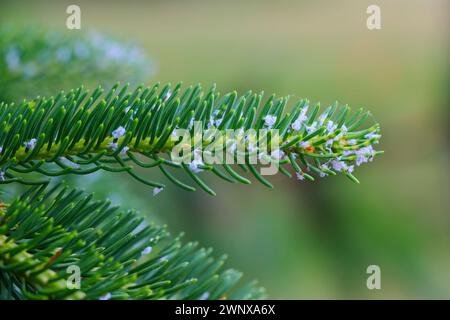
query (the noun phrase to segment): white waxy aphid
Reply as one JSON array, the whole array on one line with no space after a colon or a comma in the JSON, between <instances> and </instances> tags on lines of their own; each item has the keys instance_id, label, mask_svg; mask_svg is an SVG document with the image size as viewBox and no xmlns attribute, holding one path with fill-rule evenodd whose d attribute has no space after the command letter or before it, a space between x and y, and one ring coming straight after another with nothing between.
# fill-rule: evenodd
<instances>
[{"instance_id":1,"label":"white waxy aphid","mask_svg":"<svg viewBox=\"0 0 450 320\"><path fill-rule=\"evenodd\" d=\"M118 146L118 143L116 142L112 142L108 144L108 147L112 149L113 151L117 150Z\"/></svg>"},{"instance_id":2,"label":"white waxy aphid","mask_svg":"<svg viewBox=\"0 0 450 320\"><path fill-rule=\"evenodd\" d=\"M143 256L147 255L151 253L153 248L150 246L148 246L141 251L141 256Z\"/></svg>"},{"instance_id":3,"label":"white waxy aphid","mask_svg":"<svg viewBox=\"0 0 450 320\"><path fill-rule=\"evenodd\" d=\"M337 129L337 125L331 120L329 120L326 127L327 132L330 134L335 133L333 132Z\"/></svg>"},{"instance_id":4,"label":"white waxy aphid","mask_svg":"<svg viewBox=\"0 0 450 320\"><path fill-rule=\"evenodd\" d=\"M120 126L118 128L113 131L112 130L112 135L115 139L119 139L121 137L126 133L126 129L124 127Z\"/></svg>"},{"instance_id":5,"label":"white waxy aphid","mask_svg":"<svg viewBox=\"0 0 450 320\"><path fill-rule=\"evenodd\" d=\"M285 153L279 149L275 149L277 150L273 150L271 154L272 158L277 159L275 160L279 160L282 159L285 155Z\"/></svg>"},{"instance_id":6,"label":"white waxy aphid","mask_svg":"<svg viewBox=\"0 0 450 320\"><path fill-rule=\"evenodd\" d=\"M126 155L129 149L129 147L128 146L124 146L124 148L120 151L120 155Z\"/></svg>"},{"instance_id":7,"label":"white waxy aphid","mask_svg":"<svg viewBox=\"0 0 450 320\"><path fill-rule=\"evenodd\" d=\"M339 172L346 171L351 173L353 171L354 167L355 166L349 166L346 162L342 161L334 160L331 163L333 169Z\"/></svg>"},{"instance_id":8,"label":"white waxy aphid","mask_svg":"<svg viewBox=\"0 0 450 320\"><path fill-rule=\"evenodd\" d=\"M203 171L203 169L199 167L205 164L203 162L201 159L195 159L189 164L189 168L192 172L196 173L200 173L199 172Z\"/></svg>"},{"instance_id":9,"label":"white waxy aphid","mask_svg":"<svg viewBox=\"0 0 450 320\"><path fill-rule=\"evenodd\" d=\"M209 129L214 126L215 121L213 117L212 116L209 120L208 125L207 123L207 128Z\"/></svg>"},{"instance_id":10,"label":"white waxy aphid","mask_svg":"<svg viewBox=\"0 0 450 320\"><path fill-rule=\"evenodd\" d=\"M328 170L329 168L327 164L323 164L319 166L321 167L319 168L323 169ZM319 172L320 177L324 177L328 175L326 172L321 171L320 174Z\"/></svg>"},{"instance_id":11,"label":"white waxy aphid","mask_svg":"<svg viewBox=\"0 0 450 320\"><path fill-rule=\"evenodd\" d=\"M298 144L302 147L305 148L310 146L310 142L308 141L302 141Z\"/></svg>"},{"instance_id":12,"label":"white waxy aphid","mask_svg":"<svg viewBox=\"0 0 450 320\"><path fill-rule=\"evenodd\" d=\"M375 154L375 153L372 146L368 146L354 151L354 155L355 153L357 156L357 157L355 161L356 165L359 166L364 163L367 163L368 161L372 161Z\"/></svg>"},{"instance_id":13,"label":"white waxy aphid","mask_svg":"<svg viewBox=\"0 0 450 320\"><path fill-rule=\"evenodd\" d=\"M206 292L202 293L202 295L197 299L200 300L207 300L209 298L210 294L207 290Z\"/></svg>"},{"instance_id":14,"label":"white waxy aphid","mask_svg":"<svg viewBox=\"0 0 450 320\"><path fill-rule=\"evenodd\" d=\"M32 138L30 141L26 142L24 142L24 145L27 149L32 150L33 150L36 144L37 140L38 139Z\"/></svg>"},{"instance_id":15,"label":"white waxy aphid","mask_svg":"<svg viewBox=\"0 0 450 320\"><path fill-rule=\"evenodd\" d=\"M272 115L266 115L264 118L265 125L269 127L270 128L274 126L277 120L277 117Z\"/></svg>"},{"instance_id":16,"label":"white waxy aphid","mask_svg":"<svg viewBox=\"0 0 450 320\"><path fill-rule=\"evenodd\" d=\"M302 126L302 122L298 119L294 121L291 126L293 130L299 131L300 130Z\"/></svg>"},{"instance_id":17,"label":"white waxy aphid","mask_svg":"<svg viewBox=\"0 0 450 320\"><path fill-rule=\"evenodd\" d=\"M299 120L301 122L303 122L307 120L307 116L308 106L307 106L303 108L300 113L298 118L296 119Z\"/></svg>"},{"instance_id":18,"label":"white waxy aphid","mask_svg":"<svg viewBox=\"0 0 450 320\"><path fill-rule=\"evenodd\" d=\"M349 156L354 154L354 151L350 150L344 150L343 152L343 156Z\"/></svg>"},{"instance_id":19,"label":"white waxy aphid","mask_svg":"<svg viewBox=\"0 0 450 320\"><path fill-rule=\"evenodd\" d=\"M188 126L188 130L191 130L194 124L194 118L191 118L191 119Z\"/></svg>"},{"instance_id":20,"label":"white waxy aphid","mask_svg":"<svg viewBox=\"0 0 450 320\"><path fill-rule=\"evenodd\" d=\"M317 122L313 122L311 125L306 127L307 133L309 134L317 130Z\"/></svg>"},{"instance_id":21,"label":"white waxy aphid","mask_svg":"<svg viewBox=\"0 0 450 320\"><path fill-rule=\"evenodd\" d=\"M106 293L106 294L100 297L99 300L110 300L112 296L111 293Z\"/></svg>"},{"instance_id":22,"label":"white waxy aphid","mask_svg":"<svg viewBox=\"0 0 450 320\"><path fill-rule=\"evenodd\" d=\"M370 140L372 139L376 139L375 143L378 143L378 139L382 136L374 132L371 132L367 134L366 133L365 138Z\"/></svg>"},{"instance_id":23,"label":"white waxy aphid","mask_svg":"<svg viewBox=\"0 0 450 320\"><path fill-rule=\"evenodd\" d=\"M301 111L297 119L291 124L292 129L297 131L301 129L303 122L307 120L307 116L306 114L308 110L308 107L304 107Z\"/></svg>"},{"instance_id":24,"label":"white waxy aphid","mask_svg":"<svg viewBox=\"0 0 450 320\"><path fill-rule=\"evenodd\" d=\"M332 139L327 140L325 143L325 145L327 148L331 148L333 144L334 140Z\"/></svg>"},{"instance_id":25,"label":"white waxy aphid","mask_svg":"<svg viewBox=\"0 0 450 320\"><path fill-rule=\"evenodd\" d=\"M305 178L303 174L299 172L296 172L297 181L298 180L302 181L306 179Z\"/></svg>"},{"instance_id":26,"label":"white waxy aphid","mask_svg":"<svg viewBox=\"0 0 450 320\"><path fill-rule=\"evenodd\" d=\"M333 160L331 163L332 166L334 170L339 171L339 172L345 169L345 164L346 166L345 162L341 161Z\"/></svg>"},{"instance_id":27,"label":"white waxy aphid","mask_svg":"<svg viewBox=\"0 0 450 320\"><path fill-rule=\"evenodd\" d=\"M164 97L164 101L166 101L170 98L172 94L170 90L168 90L168 91Z\"/></svg>"},{"instance_id":28,"label":"white waxy aphid","mask_svg":"<svg viewBox=\"0 0 450 320\"><path fill-rule=\"evenodd\" d=\"M345 162L343 161L333 160L331 163L333 169L339 172L345 171L349 173L351 173L354 171L354 167L353 165L349 165Z\"/></svg>"},{"instance_id":29,"label":"white waxy aphid","mask_svg":"<svg viewBox=\"0 0 450 320\"><path fill-rule=\"evenodd\" d=\"M218 127L219 127L223 120L223 118L219 119L218 118L215 122L215 126Z\"/></svg>"},{"instance_id":30,"label":"white waxy aphid","mask_svg":"<svg viewBox=\"0 0 450 320\"><path fill-rule=\"evenodd\" d=\"M161 188L155 187L153 190L153 196L155 196L161 192L163 191L163 190L162 186Z\"/></svg>"}]
</instances>

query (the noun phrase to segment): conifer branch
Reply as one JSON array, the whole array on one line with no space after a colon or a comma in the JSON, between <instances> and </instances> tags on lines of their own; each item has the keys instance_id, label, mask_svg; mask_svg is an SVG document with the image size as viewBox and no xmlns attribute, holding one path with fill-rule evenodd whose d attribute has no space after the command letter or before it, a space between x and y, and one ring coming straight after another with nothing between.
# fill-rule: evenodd
<instances>
[{"instance_id":1,"label":"conifer branch","mask_svg":"<svg viewBox=\"0 0 450 320\"><path fill-rule=\"evenodd\" d=\"M322 177L342 172L353 181L359 182L353 174L354 167L372 160L379 152L372 148L380 140L380 126L376 123L363 127L370 114L361 109L351 115L348 106L339 107L336 102L319 114L320 104L310 107L307 99L296 100L287 113L289 96L277 98L274 94L263 102L263 94L248 92L241 96L234 92L220 95L214 86L204 94L200 85L189 87L183 91L180 84L173 87L156 84L151 87L139 87L130 91L127 85L121 88L118 83L106 94L100 86L90 94L83 87L48 98L37 98L17 105L0 103L0 183L18 182L32 185L49 182L45 179L37 180L35 176L48 177L70 174L84 175L100 170L115 172L125 172L141 182L156 188L165 187L161 182L148 180L135 171L135 167L148 168L159 168L169 180L183 189L191 191L196 189L186 182L182 182L170 172L174 167L186 172L193 182L210 194L215 193L200 177L200 171L208 171L229 182L250 183L244 175L249 172L265 186L272 186L252 161L256 155L258 161L276 165L280 172L292 176L287 169L291 168L299 180L307 179L314 180L314 176ZM208 150L231 150L232 158L243 160L239 164L243 172L239 173L226 162L217 164L203 161ZM173 161L174 148L179 149L185 141L175 134L181 128L189 133L189 162ZM258 131L258 135L253 135L248 132ZM196 157L200 149L202 157Z\"/></svg>"},{"instance_id":2,"label":"conifer branch","mask_svg":"<svg viewBox=\"0 0 450 320\"><path fill-rule=\"evenodd\" d=\"M7 207L0 206L0 299L217 299L221 298L238 299L256 299L265 297L264 290L253 283L240 285L241 272L231 269L223 270L224 256L217 259L212 258L210 249L198 249L198 243L192 242L183 245L179 237L172 238L164 227L149 224L133 211L121 211L106 201L98 201L78 190L57 186L50 189L42 187L33 187ZM79 287L68 287L70 265L79 268L81 277Z\"/></svg>"},{"instance_id":3,"label":"conifer branch","mask_svg":"<svg viewBox=\"0 0 450 320\"><path fill-rule=\"evenodd\" d=\"M18 30L3 27L0 34L0 184L19 183L31 186L25 193L10 204L0 203L0 299L259 299L266 295L254 282L240 286L241 273L232 269L222 270L225 257L212 258L210 249L198 249L198 243L182 244L180 237L171 237L164 227L148 224L145 219L133 211L122 211L105 201L99 201L81 191L60 186L48 187L52 177L71 174L86 175L97 171L122 172L153 188L154 195L166 187L162 182L149 180L137 168L160 170L167 180L185 190L194 191L196 185L211 195L216 193L200 178L205 171L231 183L250 184L250 175L266 186L273 187L266 177L268 166L289 177L293 174L300 180L312 180L341 172L353 181L359 182L353 174L355 167L372 160L380 152L373 149L381 137L379 125L372 121L369 113L361 109L352 114L349 107L333 104L320 113L320 103L311 107L307 98L289 103L290 97L269 96L249 91L240 96L235 92L220 94L214 86L205 93L199 84L182 89L181 84L149 87L139 86L134 89L116 84L106 93L100 85L91 93L82 87L47 97L61 82L71 87L82 77L86 84L111 84L110 79L144 80L154 66L139 48L99 35L81 35L73 36L36 29ZM70 287L68 268L73 266L79 268L81 275L80 287ZM29 94L39 87L39 97L17 104L4 102ZM184 172L189 181L181 181L175 171ZM214 160L223 150L221 161L207 161L212 156Z\"/></svg>"}]
</instances>

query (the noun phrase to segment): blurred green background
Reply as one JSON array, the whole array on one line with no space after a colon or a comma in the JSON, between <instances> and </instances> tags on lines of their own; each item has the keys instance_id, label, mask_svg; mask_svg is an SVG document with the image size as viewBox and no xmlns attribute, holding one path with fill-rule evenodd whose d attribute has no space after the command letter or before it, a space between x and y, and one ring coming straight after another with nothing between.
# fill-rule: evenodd
<instances>
[{"instance_id":1,"label":"blurred green background","mask_svg":"<svg viewBox=\"0 0 450 320\"><path fill-rule=\"evenodd\" d=\"M203 192L187 193L171 185L155 198L150 189L119 174L89 176L77 181L86 189L149 214L150 219L168 224L173 234L185 230L187 240L199 240L203 245L215 247L216 253L229 253L229 265L244 271L246 278L257 278L266 287L271 298L305 299L320 298L450 298L450 259L449 142L449 86L450 82L449 53L450 2L445 0L427 1L356 1L132 1L98 1L76 1L82 12L82 32L96 30L140 43L159 66L158 72L147 81L202 83L206 88L215 82L221 92L237 89L241 94L249 89L282 95L291 94L328 104L337 100L356 108L367 107L382 126L383 137L379 149L385 150L385 154L356 172L362 184L356 186L343 176L325 179L314 183L300 183L282 176L272 177L276 189L270 190L257 183L251 186L227 184L216 179L209 180L219 194L213 198ZM65 31L66 7L75 1L4 1L0 1L0 22L26 26L42 25ZM366 9L371 3L381 6L382 30L370 31L366 28ZM368 290L366 269L371 263L381 267L381 290Z\"/></svg>"}]
</instances>

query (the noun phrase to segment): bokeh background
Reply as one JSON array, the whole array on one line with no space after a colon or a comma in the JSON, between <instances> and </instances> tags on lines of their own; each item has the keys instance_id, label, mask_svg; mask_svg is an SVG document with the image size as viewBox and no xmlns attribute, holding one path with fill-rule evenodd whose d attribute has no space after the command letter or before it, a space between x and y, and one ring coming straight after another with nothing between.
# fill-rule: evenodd
<instances>
[{"instance_id":1,"label":"bokeh background","mask_svg":"<svg viewBox=\"0 0 450 320\"><path fill-rule=\"evenodd\" d=\"M220 91L237 90L242 93L250 89L280 95L293 94L326 105L337 100L356 108L369 108L382 126L383 138L379 148L386 152L374 162L359 169L357 175L362 183L357 186L342 176L305 184L282 176L270 178L276 189L270 190L255 182L252 186L227 184L214 178L209 183L219 192L215 198L202 192L188 193L171 186L154 198L148 188L119 174L104 174L85 177L76 181L86 189L108 197L124 206L137 208L151 219L167 224L173 233L184 231L186 240L199 240L203 245L215 248L217 254L229 253L228 265L242 270L248 279L257 278L267 289L270 297L278 299L349 298L450 298L450 276L449 125L450 77L449 58L450 2L446 0L422 1L417 0L291 1L181 1L11 1L1 0L0 5L0 23L23 26L43 26L65 31L66 7L75 2L82 8L82 30L77 32L99 31L139 43L158 65L157 71L146 79L149 84L155 81L190 84L201 83L206 87L216 82ZM381 6L382 30L370 31L366 28L366 9L371 3ZM381 267L382 290L368 290L366 268L373 263ZM142 172L148 175L158 175L153 172Z\"/></svg>"}]
</instances>

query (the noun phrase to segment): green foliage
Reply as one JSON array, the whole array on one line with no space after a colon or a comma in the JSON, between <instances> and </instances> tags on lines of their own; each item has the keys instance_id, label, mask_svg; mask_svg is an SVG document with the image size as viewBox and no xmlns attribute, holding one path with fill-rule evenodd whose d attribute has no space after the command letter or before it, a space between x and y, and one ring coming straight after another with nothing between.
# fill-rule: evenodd
<instances>
[{"instance_id":1,"label":"green foliage","mask_svg":"<svg viewBox=\"0 0 450 320\"><path fill-rule=\"evenodd\" d=\"M25 193L10 204L0 203L0 299L178 299L257 299L265 296L264 290L251 283L239 286L240 273L232 269L221 272L224 258L212 259L210 249L198 249L196 243L182 244L180 237L171 238L165 228L149 224L137 213L112 207L108 201L98 201L80 191L57 186L50 187L52 176L85 175L98 171L123 172L158 191L166 185L142 177L135 168L159 169L168 180L185 190L194 191L194 187L180 180L172 170L181 171L202 189L211 194L216 194L199 176L208 171L228 182L250 184L249 174L268 187L273 186L259 171L258 164L273 164L284 174L290 177L293 171L299 180L312 180L341 172L357 183L353 168L371 160L380 153L372 148L380 139L379 124L364 125L370 113L360 110L350 115L350 108L335 103L319 114L320 104L310 107L307 98L288 105L289 97L270 96L264 100L263 94L248 92L240 96L235 92L220 94L214 86L205 93L199 84L182 90L181 84L147 87L139 86L133 90L115 85L106 93L100 86L91 93L82 87L47 97L57 87L71 87L81 79L90 86L92 82L109 85L111 79L127 78L133 82L147 77L152 65L136 47L119 43L99 35L69 35L33 29L22 31L4 28L0 34L0 184L18 183L31 186ZM205 157L207 150L231 150L231 159L242 161L236 167L224 162L211 164L195 157L200 150ZM190 134L188 162L176 162L171 157L186 141L173 134L182 129ZM81 273L81 287L74 290L67 286L69 266L79 266ZM4 100L40 94L17 105Z\"/></svg>"},{"instance_id":2,"label":"green foliage","mask_svg":"<svg viewBox=\"0 0 450 320\"><path fill-rule=\"evenodd\" d=\"M136 84L148 79L155 71L156 66L146 55L142 49L134 44L121 42L111 37L98 33L62 32L37 27L27 28L7 27L0 27L0 100L13 101L27 97L31 98L37 95L43 95L52 94L61 89L69 89L75 86L79 86L81 81L86 84L92 84L113 85L110 79L120 79L131 81Z\"/></svg>"},{"instance_id":3,"label":"green foliage","mask_svg":"<svg viewBox=\"0 0 450 320\"><path fill-rule=\"evenodd\" d=\"M159 89L159 84L144 88L140 86L130 92L127 85L120 89L118 84L105 94L100 86L89 95L87 90L81 88L49 98L39 98L16 105L0 104L0 175L0 183L18 182L32 185L49 182L45 179L38 180L36 176L57 176L71 174L85 175L100 170L116 172L125 172L147 185L159 188L165 187L162 183L145 179L135 171L135 167L159 168L169 180L184 189L194 191L194 187L182 182L169 171L173 168L180 168L199 186L210 194L215 194L198 175L201 170L208 171L230 182L251 183L242 174L249 172L265 185L272 188L269 181L261 175L251 160L251 155L262 152L260 137L254 137L247 134L248 129L266 129L267 145L273 147L277 141L280 148L261 155L266 161L276 164L282 173L292 176L284 167L291 166L299 179L314 180L314 176L334 175L341 171L353 181L358 182L352 173L355 166L370 161L378 153L372 147L380 138L378 123L360 130L369 114L361 109L351 115L347 106L339 107L337 103L327 108L319 115L319 103L309 109L309 102L305 99L295 102L288 113L285 112L289 97L278 98L272 95L262 103L263 95L248 92L241 96L234 92L220 95L213 86L207 93L203 93L199 85L182 90L180 83L172 89L169 84ZM239 165L244 173L238 173L229 164L182 163L171 161L170 155L181 140L172 136L176 128L187 129L194 136L202 134L201 146L193 145L191 155L200 147L204 150L218 145L223 148L234 144L233 157L242 156L244 163ZM208 133L213 128L224 135L219 139L211 138ZM200 133L195 131L194 121L201 121ZM227 134L230 129L241 133Z\"/></svg>"},{"instance_id":4,"label":"green foliage","mask_svg":"<svg viewBox=\"0 0 450 320\"><path fill-rule=\"evenodd\" d=\"M0 207L0 299L99 299L108 297L114 299L217 299L221 298L242 299L264 298L264 291L253 283L237 286L242 273L230 269L222 271L222 267L225 257L216 260L211 257L211 249L197 249L197 243L182 244L179 237L171 238L165 228L147 224L144 218L131 211L121 211L116 207L112 207L108 201L95 201L92 195L87 195L81 191L56 186L48 190L44 187L33 187L10 205ZM71 290L66 284L68 276L67 268L73 264L81 269L81 288Z\"/></svg>"},{"instance_id":5,"label":"green foliage","mask_svg":"<svg viewBox=\"0 0 450 320\"><path fill-rule=\"evenodd\" d=\"M217 299L221 298L256 299L265 297L264 290L254 283L240 284L241 273L232 269L223 270L225 255L216 260L211 256L212 250L201 248L194 242L182 244L180 237L171 237L165 228L147 223L142 216L132 211L121 211L106 201L98 201L80 191L57 186L52 188L43 185L32 187L9 205L0 201L0 299ZM36 28L22 29L2 27L0 32L0 98L2 113L0 128L0 158L7 154L11 142L24 134L23 128L42 137L41 133L56 134L56 145L62 146L57 136L66 129L53 127L57 123L71 125L59 117L54 118L51 111L52 106L62 111L56 103L63 102L66 111L72 110L78 117L80 95L62 94L53 101L56 105L50 106L44 97L17 106L5 103L25 96L46 95L55 92L57 88L69 88L79 83L80 79L89 84L111 85L110 79L126 79L135 83L146 79L154 72L155 66L140 49L132 44L122 43L100 34L63 33ZM40 184L39 179L8 179L10 168L14 171L42 173L52 176L38 158L22 158L18 168L7 156L1 166L0 183L18 181L27 184ZM80 289L70 288L67 284L69 266L80 267L82 280ZM23 119L21 128L10 125L9 120L16 115ZM53 164L70 161L58 155ZM58 171L58 175L68 174L72 170ZM80 154L75 157L81 163L84 156ZM10 135L17 129L17 133L10 141ZM51 133L39 125L44 123ZM86 167L91 161L86 161L81 166Z\"/></svg>"}]
</instances>

